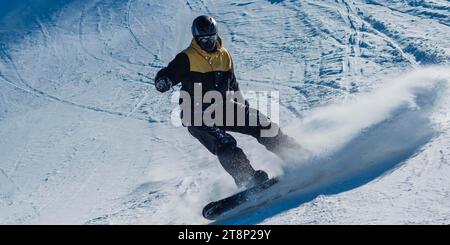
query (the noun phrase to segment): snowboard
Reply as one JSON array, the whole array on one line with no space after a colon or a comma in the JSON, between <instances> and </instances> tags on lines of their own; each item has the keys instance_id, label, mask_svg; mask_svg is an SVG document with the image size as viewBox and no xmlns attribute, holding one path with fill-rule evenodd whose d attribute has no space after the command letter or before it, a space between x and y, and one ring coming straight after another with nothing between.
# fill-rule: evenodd
<instances>
[{"instance_id":1,"label":"snowboard","mask_svg":"<svg viewBox=\"0 0 450 245\"><path fill-rule=\"evenodd\" d=\"M203 209L202 213L204 218L211 220L216 220L225 216L229 213L241 206L245 206L246 203L250 208L252 202L257 202L259 198L259 194L263 194L264 191L279 182L278 178L274 177L260 184L250 188L237 193L233 195L217 201L212 202L206 205ZM236 214L237 211L233 212Z\"/></svg>"}]
</instances>

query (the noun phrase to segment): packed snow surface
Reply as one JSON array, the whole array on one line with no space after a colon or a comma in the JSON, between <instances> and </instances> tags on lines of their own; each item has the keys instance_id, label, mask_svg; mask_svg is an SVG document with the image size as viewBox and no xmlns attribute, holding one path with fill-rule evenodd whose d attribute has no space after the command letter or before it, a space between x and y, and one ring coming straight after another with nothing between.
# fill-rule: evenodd
<instances>
[{"instance_id":1,"label":"packed snow surface","mask_svg":"<svg viewBox=\"0 0 450 245\"><path fill-rule=\"evenodd\" d=\"M443 0L318 0L239 1L187 0L158 1L154 0L82 1L30 0L6 1L0 2L0 224L206 224L210 222L202 217L201 210L206 203L238 192L232 179L208 151L182 127L176 126L171 122L172 112L177 106L173 97L177 90L161 94L154 89L153 76L191 42L190 23L199 14L210 14L219 22L220 34L233 57L237 77L243 91L280 91L280 124L283 130L296 139L305 149L284 163L250 137L234 134L256 169L264 169L272 176L280 176L279 192L294 190L283 197L248 213L218 222L225 224L450 224L450 2Z\"/></svg>"}]
</instances>

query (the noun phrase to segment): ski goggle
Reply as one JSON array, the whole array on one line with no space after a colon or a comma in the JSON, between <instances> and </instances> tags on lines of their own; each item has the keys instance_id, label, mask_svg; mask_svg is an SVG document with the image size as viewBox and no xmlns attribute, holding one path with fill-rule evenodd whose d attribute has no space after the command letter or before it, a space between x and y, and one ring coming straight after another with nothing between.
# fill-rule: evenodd
<instances>
[{"instance_id":1,"label":"ski goggle","mask_svg":"<svg viewBox=\"0 0 450 245\"><path fill-rule=\"evenodd\" d=\"M196 40L201 43L206 44L211 43L215 43L217 40L217 34L213 34L213 35L204 36L200 36L196 37Z\"/></svg>"}]
</instances>

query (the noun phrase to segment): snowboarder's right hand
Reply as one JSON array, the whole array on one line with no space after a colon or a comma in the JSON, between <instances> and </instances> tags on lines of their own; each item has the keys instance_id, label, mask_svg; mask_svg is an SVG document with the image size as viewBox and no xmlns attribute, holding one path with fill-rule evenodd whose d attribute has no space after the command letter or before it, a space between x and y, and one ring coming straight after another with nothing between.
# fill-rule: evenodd
<instances>
[{"instance_id":1,"label":"snowboarder's right hand","mask_svg":"<svg viewBox=\"0 0 450 245\"><path fill-rule=\"evenodd\" d=\"M162 93L168 91L172 86L172 82L169 77L165 77L165 76L160 78L155 82L155 86L158 91Z\"/></svg>"}]
</instances>

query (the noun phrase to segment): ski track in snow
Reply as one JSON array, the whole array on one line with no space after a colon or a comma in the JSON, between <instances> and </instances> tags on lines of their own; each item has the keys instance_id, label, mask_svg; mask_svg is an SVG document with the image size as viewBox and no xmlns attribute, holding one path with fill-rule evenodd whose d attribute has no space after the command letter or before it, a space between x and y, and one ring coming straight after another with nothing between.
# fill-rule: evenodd
<instances>
[{"instance_id":1,"label":"ski track in snow","mask_svg":"<svg viewBox=\"0 0 450 245\"><path fill-rule=\"evenodd\" d=\"M190 43L190 22L199 14L210 14L219 21L221 34L234 59L235 69L243 90L280 91L281 125L312 153L296 157L290 164L283 163L251 138L235 135L256 168L265 169L272 175L291 171L300 182L293 181L287 174L281 191L301 187L284 198L249 213L221 222L228 224L358 224L362 223L427 224L448 224L450 220L448 178L450 153L447 88L450 55L449 6L447 1L352 0L318 1L237 1L188 0L158 1L148 0L92 1L67 1L52 9L43 2L0 17L0 214L0 224L204 224L208 222L201 217L201 209L206 203L236 192L233 182L221 168L217 160L182 128L170 124L171 111L177 105L171 102L171 93L161 94L153 89L152 76ZM427 68L421 65L440 65Z\"/></svg>"}]
</instances>

